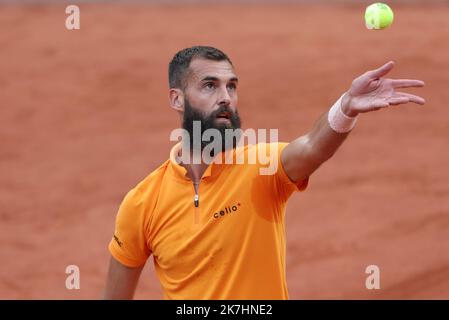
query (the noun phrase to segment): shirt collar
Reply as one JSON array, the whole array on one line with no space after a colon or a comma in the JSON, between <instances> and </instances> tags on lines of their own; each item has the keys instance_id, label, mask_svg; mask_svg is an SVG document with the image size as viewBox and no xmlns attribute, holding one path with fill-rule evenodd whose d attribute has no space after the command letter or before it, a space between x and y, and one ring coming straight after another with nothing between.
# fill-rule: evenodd
<instances>
[{"instance_id":1,"label":"shirt collar","mask_svg":"<svg viewBox=\"0 0 449 320\"><path fill-rule=\"evenodd\" d=\"M191 180L187 175L187 171L185 167L180 164L178 156L180 152L182 147L181 142L179 142L173 146L170 152L170 159L171 165L176 175L180 177L185 180ZM222 157L222 162L220 164L213 162L208 166L201 179L207 178L213 176L218 175L222 168L225 163L224 159L227 153L233 151L225 151L227 152L222 152L216 157Z\"/></svg>"}]
</instances>

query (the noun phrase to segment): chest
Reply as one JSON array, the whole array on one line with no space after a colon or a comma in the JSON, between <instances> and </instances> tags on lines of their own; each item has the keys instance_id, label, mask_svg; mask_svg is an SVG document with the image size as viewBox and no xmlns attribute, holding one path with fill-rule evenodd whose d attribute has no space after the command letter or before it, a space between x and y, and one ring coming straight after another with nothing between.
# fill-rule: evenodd
<instances>
[{"instance_id":1,"label":"chest","mask_svg":"<svg viewBox=\"0 0 449 320\"><path fill-rule=\"evenodd\" d=\"M215 261L222 263L232 263L243 247L260 247L269 234L281 232L281 221L269 218L278 215L279 208L273 198L269 186L260 182L256 176L246 174L243 179L242 173L236 172L231 174L222 175L217 179L203 179L198 187L199 205L195 207L194 202L195 192L193 184L188 181L170 181L168 186L164 186L160 192L150 228L151 232L150 237L153 255L160 267L167 271L190 273L197 265L207 261L207 266L213 266Z\"/></svg>"}]
</instances>

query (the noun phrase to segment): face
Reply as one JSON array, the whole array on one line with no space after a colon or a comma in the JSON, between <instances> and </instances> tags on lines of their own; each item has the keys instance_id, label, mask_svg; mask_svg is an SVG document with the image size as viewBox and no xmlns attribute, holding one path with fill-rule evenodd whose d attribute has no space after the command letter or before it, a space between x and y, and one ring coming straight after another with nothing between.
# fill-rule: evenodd
<instances>
[{"instance_id":1,"label":"face","mask_svg":"<svg viewBox=\"0 0 449 320\"><path fill-rule=\"evenodd\" d=\"M222 138L222 146L223 150L235 147L237 141L226 141L225 136L225 129L239 129L241 125L241 121L236 108L237 102L237 89L238 81L231 65L226 61L214 61L202 59L196 59L191 62L186 79L186 86L184 92L184 101L183 128L189 132L192 139L193 135L193 121L201 121L201 134L206 130L212 128L219 130ZM202 148L209 143L202 143Z\"/></svg>"}]
</instances>

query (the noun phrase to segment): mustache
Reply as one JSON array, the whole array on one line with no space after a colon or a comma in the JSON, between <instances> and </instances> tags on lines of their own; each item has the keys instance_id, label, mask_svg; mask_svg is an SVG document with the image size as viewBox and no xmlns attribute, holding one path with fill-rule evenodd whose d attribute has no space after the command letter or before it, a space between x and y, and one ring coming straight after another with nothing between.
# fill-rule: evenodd
<instances>
[{"instance_id":1,"label":"mustache","mask_svg":"<svg viewBox=\"0 0 449 320\"><path fill-rule=\"evenodd\" d=\"M227 106L223 105L221 105L218 109L212 112L211 113L208 117L208 118L212 119L217 118L219 114L226 112L232 117L238 112L236 110L235 113L232 109Z\"/></svg>"},{"instance_id":2,"label":"mustache","mask_svg":"<svg viewBox=\"0 0 449 320\"><path fill-rule=\"evenodd\" d=\"M217 125L215 121L219 119L219 115L226 112L227 116L231 123L231 128L233 127L235 129L241 127L241 121L240 116L237 110L232 108L228 105L223 104L219 104L217 109L207 113L205 111L199 110L193 107L186 98L185 104L185 108L183 116L182 123L183 128L189 131L193 130L193 121L201 121L202 130L206 130L210 128L214 128L221 129L227 127L222 124Z\"/></svg>"}]
</instances>

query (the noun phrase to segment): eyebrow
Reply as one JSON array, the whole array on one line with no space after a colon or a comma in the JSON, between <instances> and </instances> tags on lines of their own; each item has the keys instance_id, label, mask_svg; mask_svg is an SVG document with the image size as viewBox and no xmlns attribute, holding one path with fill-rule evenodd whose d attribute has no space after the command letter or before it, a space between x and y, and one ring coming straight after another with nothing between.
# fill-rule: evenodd
<instances>
[{"instance_id":1,"label":"eyebrow","mask_svg":"<svg viewBox=\"0 0 449 320\"><path fill-rule=\"evenodd\" d=\"M212 76L207 76L201 80L201 82L206 81L220 81L220 79L216 77ZM231 82L238 82L238 78L237 77L233 77L228 80Z\"/></svg>"}]
</instances>

